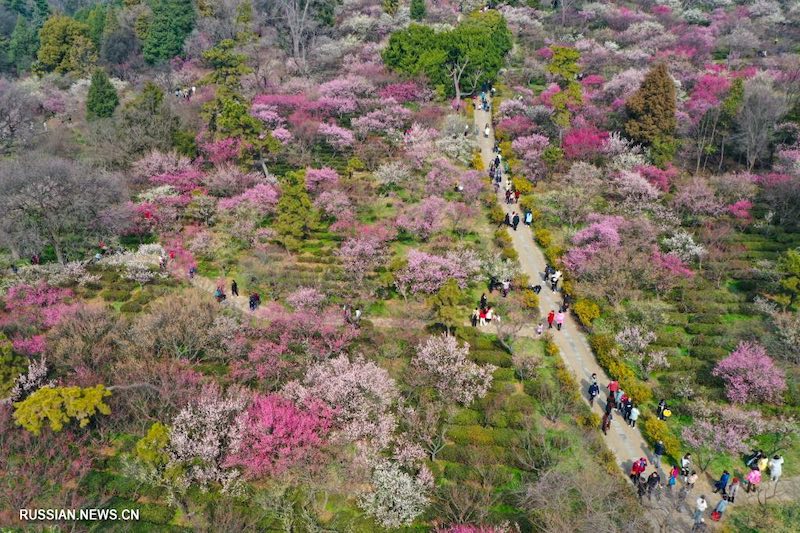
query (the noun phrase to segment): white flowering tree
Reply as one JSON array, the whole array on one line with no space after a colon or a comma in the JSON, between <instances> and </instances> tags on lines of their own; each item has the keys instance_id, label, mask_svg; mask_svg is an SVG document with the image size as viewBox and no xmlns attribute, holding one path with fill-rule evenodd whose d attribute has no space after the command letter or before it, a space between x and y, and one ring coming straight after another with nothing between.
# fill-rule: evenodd
<instances>
[{"instance_id":1,"label":"white flowering tree","mask_svg":"<svg viewBox=\"0 0 800 533\"><path fill-rule=\"evenodd\" d=\"M403 471L398 464L388 461L381 461L374 468L371 481L371 489L363 493L359 499L359 506L368 514L372 516L383 526L389 528L395 528L411 524L415 518L422 514L429 503L429 498L428 494L431 488L432 479L427 471L421 471L419 475L415 477Z\"/></svg>"},{"instance_id":2,"label":"white flowering tree","mask_svg":"<svg viewBox=\"0 0 800 533\"><path fill-rule=\"evenodd\" d=\"M475 398L483 398L491 385L493 372L497 368L492 365L480 366L468 359L469 344L465 343L460 345L454 336L438 335L430 337L419 345L417 352L412 363L432 384L446 401L455 401L465 405L471 404Z\"/></svg>"}]
</instances>

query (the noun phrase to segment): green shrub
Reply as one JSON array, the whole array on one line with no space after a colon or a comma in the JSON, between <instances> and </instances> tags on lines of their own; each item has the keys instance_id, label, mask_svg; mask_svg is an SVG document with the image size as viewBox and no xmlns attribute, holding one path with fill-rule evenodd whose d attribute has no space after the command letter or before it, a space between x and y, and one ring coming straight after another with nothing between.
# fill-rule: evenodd
<instances>
[{"instance_id":1,"label":"green shrub","mask_svg":"<svg viewBox=\"0 0 800 533\"><path fill-rule=\"evenodd\" d=\"M509 354L494 349L492 350L471 350L470 355L471 359L479 363L490 364L503 368L509 368L513 367L513 363Z\"/></svg>"},{"instance_id":2,"label":"green shrub","mask_svg":"<svg viewBox=\"0 0 800 533\"><path fill-rule=\"evenodd\" d=\"M500 205L494 204L496 205L492 206L489 212L489 220L494 224L503 224L505 217L505 213Z\"/></svg>"},{"instance_id":3,"label":"green shrub","mask_svg":"<svg viewBox=\"0 0 800 533\"><path fill-rule=\"evenodd\" d=\"M481 413L477 411L470 409L464 408L458 410L454 416L452 422L455 425L475 425L479 424L482 417Z\"/></svg>"},{"instance_id":4,"label":"green shrub","mask_svg":"<svg viewBox=\"0 0 800 533\"><path fill-rule=\"evenodd\" d=\"M534 231L534 236L537 242L541 247L546 248L552 244L553 240L551 232L548 230L543 228L539 228Z\"/></svg>"},{"instance_id":5,"label":"green shrub","mask_svg":"<svg viewBox=\"0 0 800 533\"><path fill-rule=\"evenodd\" d=\"M601 421L600 416L595 413L588 411L586 411L579 414L575 417L578 427L585 429L590 429L599 428Z\"/></svg>"},{"instance_id":6,"label":"green shrub","mask_svg":"<svg viewBox=\"0 0 800 533\"><path fill-rule=\"evenodd\" d=\"M598 305L590 300L582 299L578 299L575 303L572 309L582 325L586 327L591 327L593 321L600 317L600 309Z\"/></svg>"},{"instance_id":7,"label":"green shrub","mask_svg":"<svg viewBox=\"0 0 800 533\"><path fill-rule=\"evenodd\" d=\"M533 186L529 180L525 178L521 177L513 177L512 180L512 185L515 190L520 192L520 194L529 195L533 190Z\"/></svg>"},{"instance_id":8,"label":"green shrub","mask_svg":"<svg viewBox=\"0 0 800 533\"><path fill-rule=\"evenodd\" d=\"M499 368L495 370L493 375L495 384L497 382L505 381L506 382L515 381L515 370L512 368Z\"/></svg>"},{"instance_id":9,"label":"green shrub","mask_svg":"<svg viewBox=\"0 0 800 533\"><path fill-rule=\"evenodd\" d=\"M507 247L502 250L501 257L502 257L511 261L516 261L519 259L519 255L517 251L512 247Z\"/></svg>"},{"instance_id":10,"label":"green shrub","mask_svg":"<svg viewBox=\"0 0 800 533\"><path fill-rule=\"evenodd\" d=\"M513 244L511 236L506 227L502 227L497 229L494 234L494 241L497 246L503 249L513 247Z\"/></svg>"},{"instance_id":11,"label":"green shrub","mask_svg":"<svg viewBox=\"0 0 800 533\"><path fill-rule=\"evenodd\" d=\"M563 254L563 248L559 246L552 245L547 247L543 251L544 255L549 264L553 265L557 265L560 263L560 259ZM565 280L565 285L567 283Z\"/></svg>"},{"instance_id":12,"label":"green shrub","mask_svg":"<svg viewBox=\"0 0 800 533\"><path fill-rule=\"evenodd\" d=\"M545 341L544 351L546 356L551 357L556 357L560 355L560 351L556 343L550 338Z\"/></svg>"},{"instance_id":13,"label":"green shrub","mask_svg":"<svg viewBox=\"0 0 800 533\"><path fill-rule=\"evenodd\" d=\"M641 424L641 431L643 436L651 445L655 445L656 442L660 440L663 442L665 449L667 455L676 461L681 457L681 444L678 438L670 429L666 422L659 419L655 416L651 414L644 414Z\"/></svg>"},{"instance_id":14,"label":"green shrub","mask_svg":"<svg viewBox=\"0 0 800 533\"><path fill-rule=\"evenodd\" d=\"M653 396L651 388L646 384L638 380L632 375L619 378L618 379L620 386L635 403L640 404L650 402Z\"/></svg>"},{"instance_id":15,"label":"green shrub","mask_svg":"<svg viewBox=\"0 0 800 533\"><path fill-rule=\"evenodd\" d=\"M124 303L120 308L120 311L127 313L137 313L141 312L143 308L142 305L134 301Z\"/></svg>"}]
</instances>

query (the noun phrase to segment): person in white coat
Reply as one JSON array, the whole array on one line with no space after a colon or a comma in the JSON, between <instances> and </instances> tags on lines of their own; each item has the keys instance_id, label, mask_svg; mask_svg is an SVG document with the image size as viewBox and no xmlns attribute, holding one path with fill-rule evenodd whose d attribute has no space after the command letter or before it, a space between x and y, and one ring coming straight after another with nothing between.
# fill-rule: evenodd
<instances>
[{"instance_id":1,"label":"person in white coat","mask_svg":"<svg viewBox=\"0 0 800 533\"><path fill-rule=\"evenodd\" d=\"M769 462L770 477L771 481L776 482L778 481L782 474L782 466L784 462L784 458L776 454Z\"/></svg>"}]
</instances>

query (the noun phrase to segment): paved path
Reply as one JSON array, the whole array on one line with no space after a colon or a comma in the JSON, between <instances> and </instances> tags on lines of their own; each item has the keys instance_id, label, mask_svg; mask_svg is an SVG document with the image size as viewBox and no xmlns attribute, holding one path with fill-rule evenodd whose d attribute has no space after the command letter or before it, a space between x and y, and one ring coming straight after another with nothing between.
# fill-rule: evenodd
<instances>
[{"instance_id":1,"label":"paved path","mask_svg":"<svg viewBox=\"0 0 800 533\"><path fill-rule=\"evenodd\" d=\"M592 373L596 373L602 392L609 379L596 361L586 338L572 317L569 313L561 331L552 330L554 339L560 350L566 366L573 372L581 387L582 396L585 400ZM540 308L544 316L552 309L557 310L561 301L561 293L553 293L542 280L546 261L541 251L534 241L531 229L522 223L515 232L509 228L514 246L518 253L522 270L529 276L532 281L537 280L542 284L543 288L540 294ZM633 460L645 455L652 463L652 453L638 430L630 427L616 413L607 437L607 445L615 454L618 463L625 473L629 472ZM478 142L485 167L489 167L493 158L494 130L492 129L488 138L484 136L484 126L491 121L490 113L477 108L474 113L478 136ZM506 204L504 195L506 176L500 188L499 200L505 212L510 213L519 209L517 204ZM602 417L605 402L601 399L606 395L602 394L592 410Z\"/></svg>"},{"instance_id":2,"label":"paved path","mask_svg":"<svg viewBox=\"0 0 800 533\"><path fill-rule=\"evenodd\" d=\"M589 404L586 393L593 373L597 374L602 393L591 410L601 417L605 406L605 386L610 380L597 362L585 336L572 315L568 314L561 331L551 330L566 365L574 374L581 387L581 397ZM550 291L548 284L542 282L546 259L534 240L531 228L521 224L516 231L509 229L522 269L530 278L542 284L543 288L540 294L540 308L544 316L552 309L557 310L561 301L561 294ZM608 447L615 455L617 463L627 477L634 459L645 456L651 466L653 457L651 450L638 429L629 427L615 411L615 417L608 434L605 438ZM706 476L701 475L694 489L687 497L688 506L680 511L670 510L670 526L661 531L687 531L691 526L689 518L694 507L694 500L701 494L705 494L711 507L719 501L719 497L711 493L712 486ZM485 125L491 122L491 113L475 108L474 119L478 134L478 141L484 165L488 169L493 159L494 131L492 127L488 137L484 136ZM782 479L777 489L777 493L773 501L795 500L800 492L800 477ZM498 199L505 213L520 209L517 204L505 204L506 175L501 184ZM747 494L740 489L736 505L758 503L755 493ZM765 486L770 494L775 494L776 487L768 481ZM666 482L668 475L661 469L662 482ZM531 336L533 327L526 327L524 332ZM716 525L706 519L706 523L713 529ZM652 471L650 466L646 474Z\"/></svg>"}]
</instances>

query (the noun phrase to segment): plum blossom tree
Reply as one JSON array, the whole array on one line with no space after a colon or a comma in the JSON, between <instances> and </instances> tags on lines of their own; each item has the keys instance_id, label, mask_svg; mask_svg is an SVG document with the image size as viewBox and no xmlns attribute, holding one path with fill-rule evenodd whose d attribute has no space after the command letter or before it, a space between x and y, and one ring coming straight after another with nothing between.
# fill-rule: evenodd
<instances>
[{"instance_id":1,"label":"plum blossom tree","mask_svg":"<svg viewBox=\"0 0 800 533\"><path fill-rule=\"evenodd\" d=\"M169 457L169 465L180 469L184 485L198 484L203 490L213 483L221 484L225 492L235 493L240 489L239 471L227 466L230 454L239 450L242 441L243 423L239 416L248 404L248 397L241 389L231 388L224 395L219 386L212 382L204 388L199 398L180 411L173 421L169 434L169 442L166 450Z\"/></svg>"},{"instance_id":2,"label":"plum blossom tree","mask_svg":"<svg viewBox=\"0 0 800 533\"><path fill-rule=\"evenodd\" d=\"M324 167L319 169L306 168L306 186L309 192L317 192L334 187L339 183L339 174L333 169L329 167Z\"/></svg>"},{"instance_id":3,"label":"plum blossom tree","mask_svg":"<svg viewBox=\"0 0 800 533\"><path fill-rule=\"evenodd\" d=\"M691 425L683 429L682 436L687 445L694 451L702 472L706 470L715 457L724 453L747 453L749 449L749 441L755 436L763 432L765 428L765 423L758 412L747 412L732 406L711 407L703 404L698 407Z\"/></svg>"},{"instance_id":4,"label":"plum blossom tree","mask_svg":"<svg viewBox=\"0 0 800 533\"><path fill-rule=\"evenodd\" d=\"M334 150L342 151L353 146L355 139L353 133L349 130L333 123L321 123L318 128L318 133Z\"/></svg>"},{"instance_id":5,"label":"plum blossom tree","mask_svg":"<svg viewBox=\"0 0 800 533\"><path fill-rule=\"evenodd\" d=\"M316 288L312 287L300 287L286 297L287 303L297 312L311 313L315 314L319 312L326 298L325 294Z\"/></svg>"},{"instance_id":6,"label":"plum blossom tree","mask_svg":"<svg viewBox=\"0 0 800 533\"><path fill-rule=\"evenodd\" d=\"M361 286L365 278L378 267L386 261L387 253L385 242L381 239L374 236L360 236L345 240L336 254L342 259L345 272L352 277L356 286Z\"/></svg>"},{"instance_id":7,"label":"plum blossom tree","mask_svg":"<svg viewBox=\"0 0 800 533\"><path fill-rule=\"evenodd\" d=\"M226 465L242 467L247 477L252 478L278 475L298 462L305 461L317 456L319 449L325 442L325 438L330 426L332 415L331 409L321 403L308 399L304 406L299 406L276 394L255 397L247 410L240 415L240 420L236 422L244 428L237 449L227 458Z\"/></svg>"},{"instance_id":8,"label":"plum blossom tree","mask_svg":"<svg viewBox=\"0 0 800 533\"><path fill-rule=\"evenodd\" d=\"M603 152L609 133L601 130L589 123L585 126L581 127L574 127L565 133L562 142L562 148L566 157L570 159L579 159L584 160L592 158Z\"/></svg>"},{"instance_id":9,"label":"plum blossom tree","mask_svg":"<svg viewBox=\"0 0 800 533\"><path fill-rule=\"evenodd\" d=\"M544 170L543 162L541 157L545 149L549 144L548 138L542 135L537 134L533 134L528 136L516 138L512 143L512 148L519 157L522 164L521 170L527 178L534 181L541 177Z\"/></svg>"},{"instance_id":10,"label":"plum blossom tree","mask_svg":"<svg viewBox=\"0 0 800 533\"><path fill-rule=\"evenodd\" d=\"M415 477L403 471L397 463L382 460L373 468L370 491L363 492L359 499L359 506L386 528L395 528L411 524L415 518L424 512L430 501L428 494L432 486L428 479L420 475Z\"/></svg>"},{"instance_id":11,"label":"plum blossom tree","mask_svg":"<svg viewBox=\"0 0 800 533\"><path fill-rule=\"evenodd\" d=\"M474 279L481 267L481 260L477 255L467 249L459 252L452 251L443 256L434 255L418 250L409 250L406 267L395 273L395 285L400 293L405 296L409 294L424 293L431 294L439 290L448 279L455 279L462 290Z\"/></svg>"},{"instance_id":12,"label":"plum blossom tree","mask_svg":"<svg viewBox=\"0 0 800 533\"><path fill-rule=\"evenodd\" d=\"M467 406L477 398L482 398L488 390L492 381L492 374L496 368L492 365L480 366L469 360L469 344L465 343L460 345L454 336L446 335L439 335L430 337L418 346L417 352L412 364L428 377L443 399L448 402L455 401Z\"/></svg>"},{"instance_id":13,"label":"plum blossom tree","mask_svg":"<svg viewBox=\"0 0 800 533\"><path fill-rule=\"evenodd\" d=\"M725 391L728 398L731 402L738 403L759 402L780 403L783 393L787 387L784 373L767 354L766 350L762 345L755 342L742 341L728 357L717 363L711 374L724 380L726 384Z\"/></svg>"},{"instance_id":14,"label":"plum blossom tree","mask_svg":"<svg viewBox=\"0 0 800 533\"><path fill-rule=\"evenodd\" d=\"M370 361L359 358L351 361L345 354L310 367L302 380L288 383L283 389L286 396L301 404L310 398L319 399L334 411L332 427L334 438L343 443L355 443L377 451L386 448L390 443L397 421L392 409L399 395L396 384L386 371Z\"/></svg>"},{"instance_id":15,"label":"plum blossom tree","mask_svg":"<svg viewBox=\"0 0 800 533\"><path fill-rule=\"evenodd\" d=\"M423 241L429 240L430 236L442 229L444 225L445 218L450 208L450 204L443 199L437 196L431 196L424 199L418 204L412 206L406 209L396 218L396 226Z\"/></svg>"}]
</instances>

